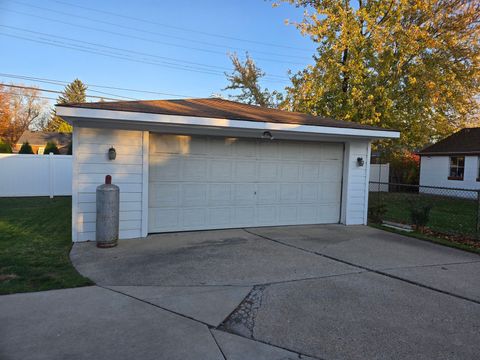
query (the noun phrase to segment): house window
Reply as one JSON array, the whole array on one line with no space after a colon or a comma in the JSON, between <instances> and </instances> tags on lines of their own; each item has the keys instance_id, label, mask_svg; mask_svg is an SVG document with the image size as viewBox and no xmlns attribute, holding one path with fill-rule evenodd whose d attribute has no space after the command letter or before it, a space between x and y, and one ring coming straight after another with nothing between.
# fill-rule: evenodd
<instances>
[{"instance_id":1,"label":"house window","mask_svg":"<svg viewBox=\"0 0 480 360\"><path fill-rule=\"evenodd\" d=\"M463 157L450 157L450 168L448 180L463 180L464 176L464 168L465 158Z\"/></svg>"}]
</instances>

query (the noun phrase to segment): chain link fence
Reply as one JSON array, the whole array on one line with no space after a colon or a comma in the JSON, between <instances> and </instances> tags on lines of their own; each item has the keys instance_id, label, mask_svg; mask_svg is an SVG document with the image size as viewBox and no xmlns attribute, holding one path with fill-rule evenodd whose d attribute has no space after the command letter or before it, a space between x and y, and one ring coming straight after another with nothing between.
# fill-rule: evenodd
<instances>
[{"instance_id":1,"label":"chain link fence","mask_svg":"<svg viewBox=\"0 0 480 360\"><path fill-rule=\"evenodd\" d=\"M414 213L421 211L426 212L428 220L425 227L432 231L444 234L460 235L469 238L480 239L480 190L476 190L456 188L449 188L393 183L369 182L369 216L371 221L380 221L385 220L405 224L415 224Z\"/></svg>"}]
</instances>

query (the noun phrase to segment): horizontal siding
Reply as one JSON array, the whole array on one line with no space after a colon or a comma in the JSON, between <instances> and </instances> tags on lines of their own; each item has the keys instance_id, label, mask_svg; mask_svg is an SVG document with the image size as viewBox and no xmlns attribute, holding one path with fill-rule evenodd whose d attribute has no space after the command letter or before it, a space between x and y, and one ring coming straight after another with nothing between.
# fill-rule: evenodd
<instances>
[{"instance_id":1,"label":"horizontal siding","mask_svg":"<svg viewBox=\"0 0 480 360\"><path fill-rule=\"evenodd\" d=\"M77 173L76 181L77 201L76 223L77 227L77 241L95 240L96 214L96 188L103 183L106 175L112 175L112 183L120 187L120 238L133 238L141 236L143 177L143 133L139 131L116 130L89 128L75 128L78 133L78 141L75 148ZM109 160L107 155L108 149L113 146L116 150L116 160Z\"/></svg>"},{"instance_id":2,"label":"horizontal siding","mask_svg":"<svg viewBox=\"0 0 480 360\"><path fill-rule=\"evenodd\" d=\"M369 145L367 141L352 141L350 144L349 169L347 212L347 224L364 224L364 217L366 209L365 198L367 175L367 170L369 165L368 152L368 147ZM357 166L357 160L360 156L364 161L364 166Z\"/></svg>"}]
</instances>

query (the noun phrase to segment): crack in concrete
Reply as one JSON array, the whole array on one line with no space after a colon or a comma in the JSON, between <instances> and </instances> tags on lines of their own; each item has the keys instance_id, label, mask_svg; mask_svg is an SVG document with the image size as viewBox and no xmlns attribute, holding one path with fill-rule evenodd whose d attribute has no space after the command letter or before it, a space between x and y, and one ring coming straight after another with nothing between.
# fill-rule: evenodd
<instances>
[{"instance_id":1,"label":"crack in concrete","mask_svg":"<svg viewBox=\"0 0 480 360\"><path fill-rule=\"evenodd\" d=\"M254 286L252 290L247 295L237 307L222 323L219 327L228 331L253 339L254 337L255 320L259 309L261 308L263 295L266 286L260 285L262 286Z\"/></svg>"},{"instance_id":2,"label":"crack in concrete","mask_svg":"<svg viewBox=\"0 0 480 360\"><path fill-rule=\"evenodd\" d=\"M223 350L217 340L212 332L212 328L210 326L208 329L210 334L219 350L224 360L227 360L227 358L223 351Z\"/></svg>"},{"instance_id":3,"label":"crack in concrete","mask_svg":"<svg viewBox=\"0 0 480 360\"><path fill-rule=\"evenodd\" d=\"M420 287L437 292L480 305L480 301L460 295L444 290L433 287L411 280L379 270L360 265L318 252L306 249L293 245L259 234L257 234L250 230L243 228L245 232L276 243L285 246L313 254L351 266L355 267L374 273L411 284Z\"/></svg>"},{"instance_id":4,"label":"crack in concrete","mask_svg":"<svg viewBox=\"0 0 480 360\"><path fill-rule=\"evenodd\" d=\"M421 265L403 266L387 268L384 268L376 269L380 271L396 270L411 269L429 267L447 266L452 265L458 265L469 264L480 263L480 260L477 260L473 261L455 262L449 263L431 264Z\"/></svg>"}]
</instances>

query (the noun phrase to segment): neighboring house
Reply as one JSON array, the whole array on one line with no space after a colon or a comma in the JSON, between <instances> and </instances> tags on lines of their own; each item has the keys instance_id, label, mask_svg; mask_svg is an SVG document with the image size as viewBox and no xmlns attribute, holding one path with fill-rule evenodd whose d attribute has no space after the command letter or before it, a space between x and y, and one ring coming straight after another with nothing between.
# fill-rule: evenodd
<instances>
[{"instance_id":1,"label":"neighboring house","mask_svg":"<svg viewBox=\"0 0 480 360\"><path fill-rule=\"evenodd\" d=\"M72 135L71 133L52 132L32 131L26 130L22 135L15 145L14 152L18 152L20 149L23 143L28 142L31 146L35 154L42 154L47 142L55 142L61 154L68 154L68 147L71 141Z\"/></svg>"},{"instance_id":2,"label":"neighboring house","mask_svg":"<svg viewBox=\"0 0 480 360\"><path fill-rule=\"evenodd\" d=\"M144 237L150 233L192 230L326 223L366 224L367 216L370 142L374 139L399 137L400 132L304 114L264 108L218 99L209 99L108 102L56 105L57 114L73 125L73 150L72 241L95 240L96 203L96 187L104 182L105 175L112 175L114 183L120 187L120 238ZM117 158L109 160L108 151L113 147Z\"/></svg>"},{"instance_id":3,"label":"neighboring house","mask_svg":"<svg viewBox=\"0 0 480 360\"><path fill-rule=\"evenodd\" d=\"M451 188L474 189L480 189L480 128L465 128L450 136L420 151L421 160L420 171L420 185ZM473 191L470 195L474 196Z\"/></svg>"}]
</instances>

